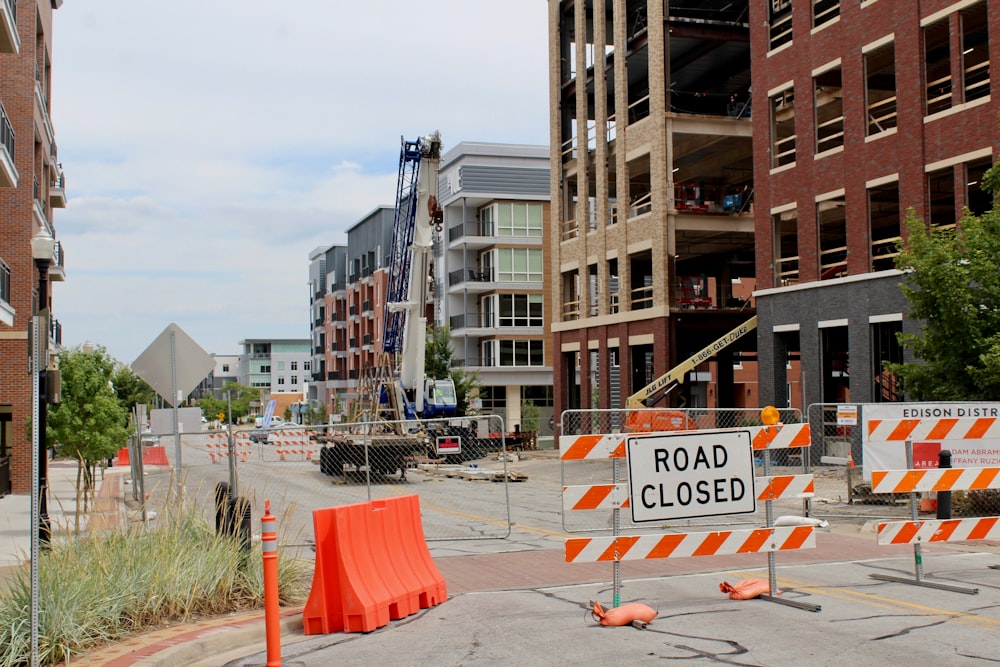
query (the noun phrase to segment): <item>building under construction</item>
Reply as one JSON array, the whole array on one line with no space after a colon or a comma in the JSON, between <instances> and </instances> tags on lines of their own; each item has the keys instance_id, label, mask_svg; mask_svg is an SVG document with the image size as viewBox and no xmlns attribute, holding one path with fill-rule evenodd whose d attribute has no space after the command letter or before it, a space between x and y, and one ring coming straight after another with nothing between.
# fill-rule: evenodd
<instances>
[{"instance_id":1,"label":"building under construction","mask_svg":"<svg viewBox=\"0 0 1000 667\"><path fill-rule=\"evenodd\" d=\"M554 394L556 409L623 407L625 399L701 348L754 315L754 223L749 2L727 0L549 0L549 38L552 223L548 233L552 277ZM755 346L751 334L685 376L681 386L659 401L659 406L736 407L757 405Z\"/></svg>"}]
</instances>

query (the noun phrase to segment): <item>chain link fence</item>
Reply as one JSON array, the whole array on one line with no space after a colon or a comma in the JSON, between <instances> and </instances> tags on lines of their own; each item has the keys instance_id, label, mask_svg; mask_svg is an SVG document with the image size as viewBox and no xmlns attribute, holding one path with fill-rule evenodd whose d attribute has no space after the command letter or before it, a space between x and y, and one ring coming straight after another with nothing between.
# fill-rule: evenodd
<instances>
[{"instance_id":1,"label":"chain link fence","mask_svg":"<svg viewBox=\"0 0 1000 667\"><path fill-rule=\"evenodd\" d=\"M818 403L808 406L807 416L811 429L813 463L828 471L828 475L843 477L847 507L835 507L830 504L814 504L815 515L871 515L875 518L905 519L910 517L910 494L873 494L871 484L865 480L864 440L865 404ZM1000 490L952 491L952 516L956 518L1000 515ZM936 511L937 493L923 493L918 500L920 512L929 516ZM936 467L937 461L919 461L917 467Z\"/></svg>"},{"instance_id":2,"label":"chain link fence","mask_svg":"<svg viewBox=\"0 0 1000 667\"><path fill-rule=\"evenodd\" d=\"M145 486L151 506L168 501L178 487L210 517L215 514L218 485L227 484L231 493L248 500L254 518L261 516L265 499L271 500L272 512L279 518L279 540L284 546L309 545L313 540L312 510L405 494L419 494L426 540L505 539L511 531L508 485L511 478L507 463L528 442L506 432L499 416L405 422L356 423L224 431L172 434L144 434L147 446L162 446L170 467L145 466ZM174 476L178 452L181 458L180 475Z\"/></svg>"}]
</instances>

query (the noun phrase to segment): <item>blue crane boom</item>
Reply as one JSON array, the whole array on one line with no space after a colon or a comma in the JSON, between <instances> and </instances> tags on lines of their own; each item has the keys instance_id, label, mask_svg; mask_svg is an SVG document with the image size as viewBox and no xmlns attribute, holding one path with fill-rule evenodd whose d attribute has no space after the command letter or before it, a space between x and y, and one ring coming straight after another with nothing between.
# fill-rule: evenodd
<instances>
[{"instance_id":1,"label":"blue crane boom","mask_svg":"<svg viewBox=\"0 0 1000 667\"><path fill-rule=\"evenodd\" d=\"M403 395L386 403L405 406L398 418L429 417L454 414L456 407L454 383L449 379L425 378L426 317L425 309L429 292L429 279L434 229L440 229L443 218L436 196L441 147L440 134L436 132L414 141L401 140L401 146L392 242L390 254L382 345L384 351L398 361L398 388ZM397 392L397 387L387 388L382 393Z\"/></svg>"}]
</instances>

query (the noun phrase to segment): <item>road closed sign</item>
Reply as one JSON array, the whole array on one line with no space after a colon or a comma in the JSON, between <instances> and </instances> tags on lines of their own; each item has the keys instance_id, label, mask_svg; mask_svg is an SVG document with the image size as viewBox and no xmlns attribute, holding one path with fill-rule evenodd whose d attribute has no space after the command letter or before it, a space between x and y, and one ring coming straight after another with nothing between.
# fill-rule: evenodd
<instances>
[{"instance_id":1,"label":"road closed sign","mask_svg":"<svg viewBox=\"0 0 1000 667\"><path fill-rule=\"evenodd\" d=\"M754 470L750 435L748 431L705 432L632 437L627 440L630 498L633 522L643 522L755 512Z\"/></svg>"}]
</instances>

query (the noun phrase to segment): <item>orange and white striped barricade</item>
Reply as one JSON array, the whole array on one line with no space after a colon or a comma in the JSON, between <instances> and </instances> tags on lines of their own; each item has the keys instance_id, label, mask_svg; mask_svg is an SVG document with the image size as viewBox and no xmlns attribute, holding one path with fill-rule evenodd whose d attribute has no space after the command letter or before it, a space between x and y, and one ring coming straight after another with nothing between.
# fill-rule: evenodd
<instances>
[{"instance_id":1,"label":"orange and white striped barricade","mask_svg":"<svg viewBox=\"0 0 1000 667\"><path fill-rule=\"evenodd\" d=\"M779 426L682 432L577 435L561 437L559 446L564 469L568 462L581 462L611 459L614 465L612 483L563 484L563 521L570 511L612 511L612 535L607 537L568 538L565 544L566 562L612 562L614 566L614 606L619 606L620 564L624 560L754 553L768 553L771 593L760 598L812 611L820 611L818 605L777 598L774 551L815 547L815 526L774 527L771 501L783 498L809 498L815 490L812 474L770 476L767 451L772 448L806 447L810 444L808 425L795 424L790 428ZM742 457L754 491L749 505L742 504L734 511L682 516L716 516L754 511L757 500L766 504L768 527L758 529L689 533L621 535L621 510L632 510L633 521L653 521L663 517L636 518L645 515L633 505L662 503L664 490L651 491L652 496L636 495L639 476L633 468L643 464L630 459L629 452L661 442L661 437L667 448L673 443L697 447L704 442L724 442ZM753 476L753 451L764 450L765 476ZM629 482L622 481L619 466L622 459L630 462ZM728 460L729 454L724 451L715 461ZM658 494L660 501L647 502ZM698 489L693 480L690 489ZM692 454L691 464L699 454ZM642 494L651 488L647 483Z\"/></svg>"},{"instance_id":2,"label":"orange and white striped barricade","mask_svg":"<svg viewBox=\"0 0 1000 667\"><path fill-rule=\"evenodd\" d=\"M978 589L924 581L921 545L927 543L984 540L1000 538L1000 517L988 517L960 519L917 520L917 495L922 492L1000 489L1000 467L958 468L883 470L872 470L872 493L908 493L910 497L911 521L882 522L878 524L877 542L881 545L896 544L914 544L915 578L911 579L879 574L869 575L874 579L909 584L967 594L978 594ZM907 461L912 464L912 441L906 440Z\"/></svg>"},{"instance_id":3,"label":"orange and white striped barricade","mask_svg":"<svg viewBox=\"0 0 1000 667\"><path fill-rule=\"evenodd\" d=\"M998 462L995 452L1000 446L1000 403L984 406L973 404L943 403L939 404L881 404L866 406L864 424L864 479L870 480L870 470L897 470L903 468L936 468L933 462L920 461L927 455L917 456L917 466L905 459L903 445L907 442L913 443L918 455L922 446L939 446L951 451L957 463L967 467L992 466ZM892 415L901 414L906 418L883 418L887 414ZM978 454L975 450L981 450L985 455Z\"/></svg>"}]
</instances>

